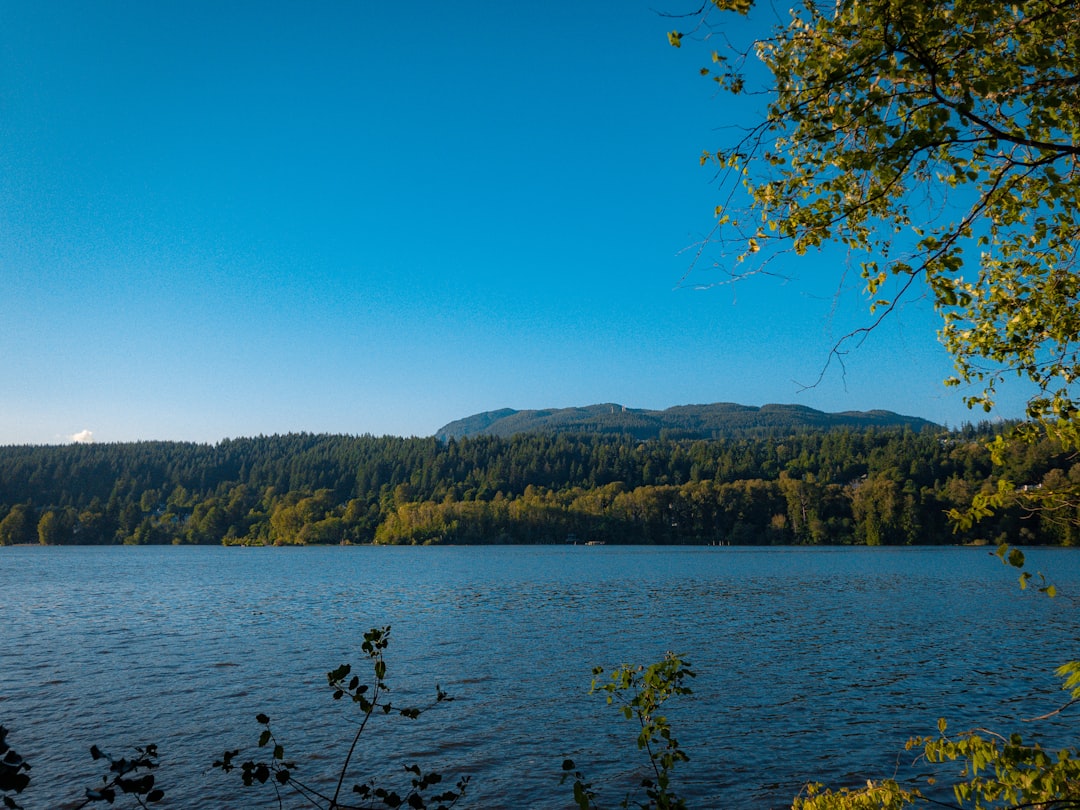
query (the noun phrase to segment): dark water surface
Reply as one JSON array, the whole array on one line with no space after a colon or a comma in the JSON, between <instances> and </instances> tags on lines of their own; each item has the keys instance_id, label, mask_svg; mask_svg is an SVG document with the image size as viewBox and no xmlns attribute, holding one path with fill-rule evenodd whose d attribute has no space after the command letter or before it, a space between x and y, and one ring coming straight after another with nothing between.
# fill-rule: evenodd
<instances>
[{"instance_id":1,"label":"dark water surface","mask_svg":"<svg viewBox=\"0 0 1080 810\"><path fill-rule=\"evenodd\" d=\"M1053 668L1079 654L1080 552L1033 549L1030 566L1049 573L1063 594L1054 600L1016 588L1016 574L982 548L672 548L606 547L101 548L0 548L0 723L12 730L8 741L33 764L32 782L22 801L27 810L68 805L101 776L87 749L95 743L116 756L147 741L159 744L167 808L277 807L270 790L243 789L238 778L207 769L226 748L254 747L260 710L272 716L279 740L312 781L329 781L354 729L349 706L331 701L324 673L346 661L368 671L359 648L364 629L392 624L387 678L400 705L426 702L438 682L457 699L413 720L378 717L362 744L353 779L390 775L406 760L449 775L472 774L467 808L569 807L570 791L559 783L561 760L568 754L599 785L612 785L610 807L641 772L634 727L588 690L592 666L658 660L667 649L687 654L698 673L692 697L679 699L669 714L692 761L679 769L677 782L698 808L785 807L808 779L853 785L907 768L906 738L935 730L938 717L948 715L952 730L984 725L1057 744L1076 741L1074 718L1024 724L1064 702Z\"/></svg>"}]
</instances>

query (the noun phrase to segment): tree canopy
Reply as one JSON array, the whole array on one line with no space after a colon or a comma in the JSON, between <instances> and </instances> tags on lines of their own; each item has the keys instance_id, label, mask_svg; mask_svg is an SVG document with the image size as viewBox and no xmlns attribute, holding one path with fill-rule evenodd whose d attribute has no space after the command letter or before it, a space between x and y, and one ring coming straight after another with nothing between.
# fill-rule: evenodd
<instances>
[{"instance_id":1,"label":"tree canopy","mask_svg":"<svg viewBox=\"0 0 1080 810\"><path fill-rule=\"evenodd\" d=\"M1080 280L1075 271L1080 233L1080 17L1072 0L927 0L915 4L906 0L805 0L766 36L751 42L732 42L716 10L751 13L749 0L711 0L690 33L672 32L668 38L677 46L689 35L726 42L703 71L732 94L752 93L757 61L768 70L764 115L732 143L701 158L719 166L723 188L713 243L722 246L722 261L734 278L763 270L783 251L799 255L833 242L857 255L878 320L891 312L904 297L928 289L943 319L940 337L955 359L956 376L947 382L975 384L967 403L990 410L1001 379L1016 373L1036 384L1028 415L1049 422L1075 416L1073 383L1080 374Z\"/></svg>"},{"instance_id":2,"label":"tree canopy","mask_svg":"<svg viewBox=\"0 0 1080 810\"><path fill-rule=\"evenodd\" d=\"M300 434L227 440L215 446L162 442L0 448L0 544L206 543L251 544L564 542L569 535L614 543L821 543L914 544L1017 540L1032 544L1080 545L1076 513L1044 512L1032 519L1016 504L997 507L992 517L955 532L944 515L997 495L1000 480L1038 488L1080 483L1080 462L1051 440L1011 446L995 464L985 444L1001 427L987 424L953 431L892 428L774 431L758 437L706 440L638 439L632 435L521 434L508 439L487 436L443 442L434 439Z\"/></svg>"}]
</instances>

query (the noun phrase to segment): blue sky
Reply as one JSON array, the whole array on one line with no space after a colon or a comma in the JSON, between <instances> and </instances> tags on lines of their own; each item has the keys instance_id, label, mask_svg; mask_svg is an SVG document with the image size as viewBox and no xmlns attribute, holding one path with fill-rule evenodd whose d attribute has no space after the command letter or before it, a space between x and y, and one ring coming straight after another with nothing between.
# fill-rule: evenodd
<instances>
[{"instance_id":1,"label":"blue sky","mask_svg":"<svg viewBox=\"0 0 1080 810\"><path fill-rule=\"evenodd\" d=\"M883 408L955 425L983 417L964 408L961 392L941 386L952 365L934 337L938 322L926 300L914 300L811 389L837 337L869 321L857 276L839 256L806 257L782 267L789 280L760 277L736 286L715 286L707 258L688 275L694 246L710 229L718 196L712 173L697 164L702 149L722 147L728 128L753 116L698 75L709 51L690 43L673 50L655 3L611 2L520 4L410 2L0 2L0 433L0 444L63 442L80 433L98 441L203 440L294 431L427 435L453 419L491 409L559 407L605 402L651 408L701 402L793 402L830 411ZM999 416L1022 415L1023 393L1004 391Z\"/></svg>"}]
</instances>

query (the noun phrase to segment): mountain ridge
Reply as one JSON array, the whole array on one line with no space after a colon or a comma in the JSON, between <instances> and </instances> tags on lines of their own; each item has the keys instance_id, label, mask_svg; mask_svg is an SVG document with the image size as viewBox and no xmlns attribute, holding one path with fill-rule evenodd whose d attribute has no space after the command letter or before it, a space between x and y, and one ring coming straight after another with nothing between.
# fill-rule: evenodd
<instances>
[{"instance_id":1,"label":"mountain ridge","mask_svg":"<svg viewBox=\"0 0 1080 810\"><path fill-rule=\"evenodd\" d=\"M682 439L729 438L775 432L819 429L824 430L840 427L909 427L914 430L943 428L928 420L884 410L827 412L796 404L770 404L752 406L724 403L680 405L661 410L631 408L615 403L603 403L577 407L524 410L505 408L479 413L449 422L434 434L442 441L488 435L506 438L521 433L539 433L544 434L577 433L621 434L643 439L664 437Z\"/></svg>"}]
</instances>

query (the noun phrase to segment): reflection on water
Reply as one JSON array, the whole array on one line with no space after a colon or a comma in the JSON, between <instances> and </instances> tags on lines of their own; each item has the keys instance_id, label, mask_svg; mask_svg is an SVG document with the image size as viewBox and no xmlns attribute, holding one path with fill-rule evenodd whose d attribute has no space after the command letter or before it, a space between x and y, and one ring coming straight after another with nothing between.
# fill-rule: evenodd
<instances>
[{"instance_id":1,"label":"reflection on water","mask_svg":"<svg viewBox=\"0 0 1080 810\"><path fill-rule=\"evenodd\" d=\"M597 697L587 695L592 665L657 660L668 648L689 655L697 672L694 692L669 713L692 762L679 770L680 783L700 807L784 807L807 779L855 783L907 767L902 743L912 734L933 732L942 713L956 730L980 724L1009 729L1061 702L1053 668L1078 652L1073 594L1080 594L1080 555L1066 550L1032 551L1032 565L1050 573L1065 595L1054 600L1018 591L1014 573L980 549L825 549L653 548L573 547L228 549L220 548L1 548L0 722L12 729L10 741L34 766L27 807L58 807L100 777L86 751L93 742L116 754L129 746L157 742L162 755L161 781L171 807L271 807L270 797L205 768L226 749L255 743L259 710L273 717L277 735L311 779L331 777L352 729L348 708L330 701L323 673L345 661L361 665L360 634L371 625L393 625L388 677L399 705L427 702L437 681L457 699L411 722L387 717L366 736L357 777L393 773L408 760L450 775L473 774L468 807L567 807L570 792L558 785L562 756L571 755L594 781L626 786L638 775L633 729ZM1052 742L1065 733L1059 721L1023 728Z\"/></svg>"}]
</instances>

